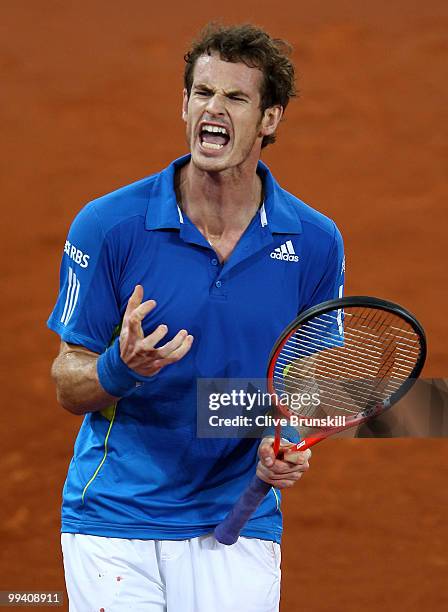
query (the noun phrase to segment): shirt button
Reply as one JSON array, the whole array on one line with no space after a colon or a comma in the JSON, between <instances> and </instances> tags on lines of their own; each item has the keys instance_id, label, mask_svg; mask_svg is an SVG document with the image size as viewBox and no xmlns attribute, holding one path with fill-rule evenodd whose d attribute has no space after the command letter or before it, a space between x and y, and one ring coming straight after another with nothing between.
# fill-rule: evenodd
<instances>
[{"instance_id":1,"label":"shirt button","mask_svg":"<svg viewBox=\"0 0 448 612\"><path fill-rule=\"evenodd\" d=\"M211 263L213 266L217 266L218 264L218 260L214 258L212 260L211 258Z\"/></svg>"},{"instance_id":2,"label":"shirt button","mask_svg":"<svg viewBox=\"0 0 448 612\"><path fill-rule=\"evenodd\" d=\"M215 286L218 288L220 288L222 284L222 282L218 280L217 282L216 280Z\"/></svg>"}]
</instances>

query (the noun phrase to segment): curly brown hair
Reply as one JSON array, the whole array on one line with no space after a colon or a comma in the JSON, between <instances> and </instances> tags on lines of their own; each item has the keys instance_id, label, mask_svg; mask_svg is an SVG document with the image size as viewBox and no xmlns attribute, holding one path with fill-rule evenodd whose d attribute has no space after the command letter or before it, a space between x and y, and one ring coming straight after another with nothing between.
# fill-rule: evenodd
<instances>
[{"instance_id":1,"label":"curly brown hair","mask_svg":"<svg viewBox=\"0 0 448 612\"><path fill-rule=\"evenodd\" d=\"M202 55L217 52L222 60L230 62L242 62L251 67L260 69L263 74L260 108L262 113L268 108L275 105L281 105L285 110L290 99L296 95L294 66L288 57L292 47L284 40L271 38L269 34L255 25L249 24L226 26L212 22L207 24L184 57L186 64L184 72L184 86L189 96L192 88L194 68L197 59ZM275 142L275 134L263 137L262 147Z\"/></svg>"}]
</instances>

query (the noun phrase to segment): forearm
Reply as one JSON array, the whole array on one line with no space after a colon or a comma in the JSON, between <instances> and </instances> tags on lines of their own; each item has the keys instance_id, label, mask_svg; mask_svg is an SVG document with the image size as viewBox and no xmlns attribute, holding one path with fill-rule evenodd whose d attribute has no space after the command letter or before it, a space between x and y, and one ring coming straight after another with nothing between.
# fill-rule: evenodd
<instances>
[{"instance_id":1,"label":"forearm","mask_svg":"<svg viewBox=\"0 0 448 612\"><path fill-rule=\"evenodd\" d=\"M99 381L97 371L97 356L86 352L68 350L61 353L53 363L52 376L56 384L58 402L71 413L80 415L101 410L116 402L117 398L110 395L104 390Z\"/></svg>"}]
</instances>

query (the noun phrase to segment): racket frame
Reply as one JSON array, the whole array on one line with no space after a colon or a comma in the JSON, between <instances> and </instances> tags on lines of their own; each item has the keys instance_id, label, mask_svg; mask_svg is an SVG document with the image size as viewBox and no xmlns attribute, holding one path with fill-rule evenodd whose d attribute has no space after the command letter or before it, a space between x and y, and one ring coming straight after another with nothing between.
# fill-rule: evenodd
<instances>
[{"instance_id":1,"label":"racket frame","mask_svg":"<svg viewBox=\"0 0 448 612\"><path fill-rule=\"evenodd\" d=\"M425 363L427 352L426 336L423 327L409 311L396 303L382 299L368 296L349 296L345 297L332 299L309 308L292 321L279 337L270 353L267 372L268 390L274 400L277 409L287 417L291 416L284 404L276 401L277 395L274 385L274 372L277 358L284 346L298 327L302 326L312 319L325 313L350 307L376 308L399 316L409 324L420 339L420 355L413 369L408 377L390 397L385 400L367 408L344 424L340 426L324 428L318 433L307 437L291 447L288 451L305 450L334 434L356 427L369 420L378 416L383 413L399 401L411 388L420 374ZM275 455L279 453L281 427L277 425L273 444Z\"/></svg>"}]
</instances>

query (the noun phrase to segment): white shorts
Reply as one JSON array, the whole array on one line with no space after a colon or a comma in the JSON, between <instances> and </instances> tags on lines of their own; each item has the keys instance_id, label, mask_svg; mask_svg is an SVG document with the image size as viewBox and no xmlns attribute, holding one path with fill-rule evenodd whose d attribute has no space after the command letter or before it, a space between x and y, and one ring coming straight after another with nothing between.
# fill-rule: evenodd
<instances>
[{"instance_id":1,"label":"white shorts","mask_svg":"<svg viewBox=\"0 0 448 612\"><path fill-rule=\"evenodd\" d=\"M124 539L77 534L63 533L61 537L66 582L70 605L69 612L121 612L129 610L142 612L278 612L280 595L280 545L270 541L240 537L237 543L231 546L220 545L211 534L184 541Z\"/></svg>"}]
</instances>

